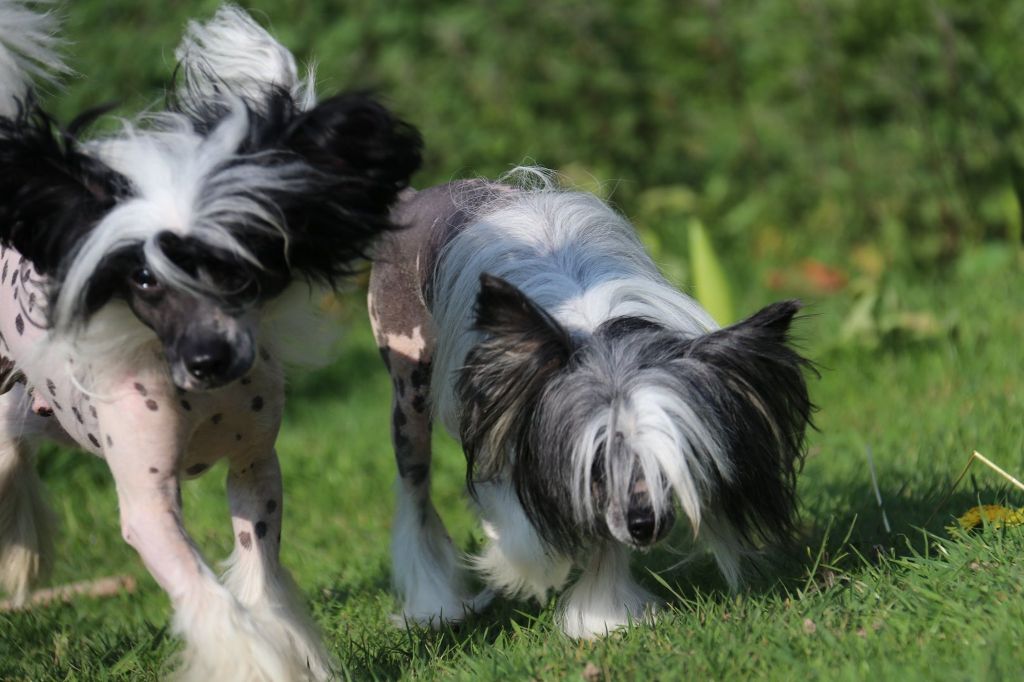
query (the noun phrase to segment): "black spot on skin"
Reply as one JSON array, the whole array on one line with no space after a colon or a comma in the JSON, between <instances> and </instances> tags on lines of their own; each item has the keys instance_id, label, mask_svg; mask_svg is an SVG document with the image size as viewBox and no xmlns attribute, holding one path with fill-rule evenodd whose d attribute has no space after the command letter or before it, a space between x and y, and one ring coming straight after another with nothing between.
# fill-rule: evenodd
<instances>
[{"instance_id":1,"label":"black spot on skin","mask_svg":"<svg viewBox=\"0 0 1024 682\"><path fill-rule=\"evenodd\" d=\"M191 407L190 403L186 400L182 399L180 402L181 407L186 411L190 411Z\"/></svg>"},{"instance_id":2,"label":"black spot on skin","mask_svg":"<svg viewBox=\"0 0 1024 682\"><path fill-rule=\"evenodd\" d=\"M382 347L378 349L385 366L389 372L391 371L390 348L388 347Z\"/></svg>"},{"instance_id":3,"label":"black spot on skin","mask_svg":"<svg viewBox=\"0 0 1024 682\"><path fill-rule=\"evenodd\" d=\"M19 335L22 335L24 331L24 322L22 317L20 313L15 317L15 323L16 329Z\"/></svg>"},{"instance_id":4,"label":"black spot on skin","mask_svg":"<svg viewBox=\"0 0 1024 682\"><path fill-rule=\"evenodd\" d=\"M251 403L251 407L253 411L258 412L262 410L264 405L264 399L258 395L253 398Z\"/></svg>"},{"instance_id":5,"label":"black spot on skin","mask_svg":"<svg viewBox=\"0 0 1024 682\"><path fill-rule=\"evenodd\" d=\"M419 361L410 376L413 387L418 389L428 385L430 381L431 369L431 364L428 362Z\"/></svg>"},{"instance_id":6,"label":"black spot on skin","mask_svg":"<svg viewBox=\"0 0 1024 682\"><path fill-rule=\"evenodd\" d=\"M412 401L412 406L414 410L418 413L422 414L426 409L426 400L425 396L421 394L417 394Z\"/></svg>"},{"instance_id":7,"label":"black spot on skin","mask_svg":"<svg viewBox=\"0 0 1024 682\"><path fill-rule=\"evenodd\" d=\"M106 440L108 447L112 447L113 446L113 442L111 437L109 434L106 436Z\"/></svg>"},{"instance_id":8,"label":"black spot on skin","mask_svg":"<svg viewBox=\"0 0 1024 682\"><path fill-rule=\"evenodd\" d=\"M8 262L4 261L2 273L0 273L0 284L5 283L8 272Z\"/></svg>"},{"instance_id":9,"label":"black spot on skin","mask_svg":"<svg viewBox=\"0 0 1024 682\"><path fill-rule=\"evenodd\" d=\"M406 425L408 421L404 413L399 405L395 405L393 415L393 423L395 427L400 429Z\"/></svg>"},{"instance_id":10,"label":"black spot on skin","mask_svg":"<svg viewBox=\"0 0 1024 682\"><path fill-rule=\"evenodd\" d=\"M157 411L159 408L158 404L155 400L151 399L147 399L145 404L148 409L152 411Z\"/></svg>"},{"instance_id":11,"label":"black spot on skin","mask_svg":"<svg viewBox=\"0 0 1024 682\"><path fill-rule=\"evenodd\" d=\"M158 468L154 467L150 467L149 469L149 473L154 474L158 474L159 472Z\"/></svg>"},{"instance_id":12,"label":"black spot on skin","mask_svg":"<svg viewBox=\"0 0 1024 682\"><path fill-rule=\"evenodd\" d=\"M207 469L208 465L204 463L198 463L188 467L186 470L186 473L193 476L199 474Z\"/></svg>"},{"instance_id":13,"label":"black spot on skin","mask_svg":"<svg viewBox=\"0 0 1024 682\"><path fill-rule=\"evenodd\" d=\"M241 385L247 385L251 384L252 380L250 377L244 377L240 380Z\"/></svg>"},{"instance_id":14,"label":"black spot on skin","mask_svg":"<svg viewBox=\"0 0 1024 682\"><path fill-rule=\"evenodd\" d=\"M98 418L97 410L94 406L90 405L89 408L90 413L93 418L96 419Z\"/></svg>"},{"instance_id":15,"label":"black spot on skin","mask_svg":"<svg viewBox=\"0 0 1024 682\"><path fill-rule=\"evenodd\" d=\"M264 538L267 532L267 524L263 521L258 521L254 526L254 528L257 538L261 539Z\"/></svg>"},{"instance_id":16,"label":"black spot on skin","mask_svg":"<svg viewBox=\"0 0 1024 682\"><path fill-rule=\"evenodd\" d=\"M79 423L84 423L84 420L80 412L77 407L72 407L72 411L76 419Z\"/></svg>"},{"instance_id":17,"label":"black spot on skin","mask_svg":"<svg viewBox=\"0 0 1024 682\"><path fill-rule=\"evenodd\" d=\"M36 300L36 295L33 291L33 293L30 293L29 300L29 304L28 306L30 313L34 308Z\"/></svg>"},{"instance_id":18,"label":"black spot on skin","mask_svg":"<svg viewBox=\"0 0 1024 682\"><path fill-rule=\"evenodd\" d=\"M47 388L52 396L56 396L56 386L52 379L47 379L46 384Z\"/></svg>"},{"instance_id":19,"label":"black spot on skin","mask_svg":"<svg viewBox=\"0 0 1024 682\"><path fill-rule=\"evenodd\" d=\"M246 531L239 532L238 538L240 545L246 550L250 550L252 545L252 539L250 533Z\"/></svg>"},{"instance_id":20,"label":"black spot on skin","mask_svg":"<svg viewBox=\"0 0 1024 682\"><path fill-rule=\"evenodd\" d=\"M393 415L392 428L394 444L396 449L399 453L404 452L409 446L409 441L402 431L402 429L408 421L400 407L396 404L394 408Z\"/></svg>"},{"instance_id":21,"label":"black spot on skin","mask_svg":"<svg viewBox=\"0 0 1024 682\"><path fill-rule=\"evenodd\" d=\"M266 504L266 509L268 513L272 514L277 508L277 502L273 499L269 499Z\"/></svg>"},{"instance_id":22,"label":"black spot on skin","mask_svg":"<svg viewBox=\"0 0 1024 682\"><path fill-rule=\"evenodd\" d=\"M276 541L279 546L280 546L281 542L281 534L279 530L276 536Z\"/></svg>"},{"instance_id":23,"label":"black spot on skin","mask_svg":"<svg viewBox=\"0 0 1024 682\"><path fill-rule=\"evenodd\" d=\"M138 391L141 396L146 396L148 392L146 388L142 383L136 382L133 387Z\"/></svg>"},{"instance_id":24,"label":"black spot on skin","mask_svg":"<svg viewBox=\"0 0 1024 682\"><path fill-rule=\"evenodd\" d=\"M101 447L101 443L100 442L93 434L89 433L87 436L89 440L95 447L99 448Z\"/></svg>"},{"instance_id":25,"label":"black spot on skin","mask_svg":"<svg viewBox=\"0 0 1024 682\"><path fill-rule=\"evenodd\" d=\"M241 433L236 433L235 438L236 441L241 441L243 437Z\"/></svg>"},{"instance_id":26,"label":"black spot on skin","mask_svg":"<svg viewBox=\"0 0 1024 682\"><path fill-rule=\"evenodd\" d=\"M416 464L405 466L399 461L400 476L404 479L410 481L413 485L417 487L423 484L427 479L429 470L427 466L423 464Z\"/></svg>"},{"instance_id":27,"label":"black spot on skin","mask_svg":"<svg viewBox=\"0 0 1024 682\"><path fill-rule=\"evenodd\" d=\"M53 407L58 411L62 411L62 407L60 403L55 400L51 400L53 401L50 401Z\"/></svg>"},{"instance_id":28,"label":"black spot on skin","mask_svg":"<svg viewBox=\"0 0 1024 682\"><path fill-rule=\"evenodd\" d=\"M215 425L218 424L222 421L223 417L223 413L216 413L218 414L214 414L211 418L211 422Z\"/></svg>"},{"instance_id":29,"label":"black spot on skin","mask_svg":"<svg viewBox=\"0 0 1024 682\"><path fill-rule=\"evenodd\" d=\"M265 348L261 348L260 351L260 356L262 360L267 361L269 362L271 358L269 353Z\"/></svg>"},{"instance_id":30,"label":"black spot on skin","mask_svg":"<svg viewBox=\"0 0 1024 682\"><path fill-rule=\"evenodd\" d=\"M396 377L396 386L397 392L400 397L404 397L405 393L405 388L406 388L404 379L400 377Z\"/></svg>"}]
</instances>

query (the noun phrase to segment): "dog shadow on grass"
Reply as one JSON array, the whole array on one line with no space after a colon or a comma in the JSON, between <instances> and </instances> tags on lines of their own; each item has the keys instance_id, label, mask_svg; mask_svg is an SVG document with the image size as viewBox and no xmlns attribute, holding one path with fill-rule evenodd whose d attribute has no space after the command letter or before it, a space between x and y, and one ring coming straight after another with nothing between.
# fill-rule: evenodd
<instances>
[{"instance_id":1,"label":"dog shadow on grass","mask_svg":"<svg viewBox=\"0 0 1024 682\"><path fill-rule=\"evenodd\" d=\"M804 508L800 536L789 547L746 565L747 582L741 593L757 598L775 595L784 598L826 589L842 589L845 576L889 560L924 553L926 542L949 536L945 529L960 514L982 501L1002 500L998 489L973 490L966 484L944 499L949 485L945 483L910 494L895 494L886 499L887 531L871 488L852 482L848 485L836 484L834 489L818 489L822 500L844 499L854 502L838 510ZM474 656L505 639L530 630L542 637L561 637L554 622L555 600L542 605L529 601L498 598L485 610L461 623L434 629L398 623L387 637L392 646L359 647L349 643L343 653L345 669L354 678L396 679L408 673L411 664L455 660L463 656ZM687 550L689 529L679 524L668 541L633 559L633 573L638 582L685 618L695 603L727 603L735 598L707 555ZM372 587L388 590L386 576Z\"/></svg>"}]
</instances>

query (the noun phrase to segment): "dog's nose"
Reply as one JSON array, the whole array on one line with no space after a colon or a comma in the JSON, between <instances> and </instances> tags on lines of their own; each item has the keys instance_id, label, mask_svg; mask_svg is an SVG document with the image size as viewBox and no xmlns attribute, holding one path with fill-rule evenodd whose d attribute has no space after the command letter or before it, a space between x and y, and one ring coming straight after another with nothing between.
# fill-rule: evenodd
<instances>
[{"instance_id":1,"label":"dog's nose","mask_svg":"<svg viewBox=\"0 0 1024 682\"><path fill-rule=\"evenodd\" d=\"M195 378L201 380L207 380L221 376L231 367L233 359L233 350L231 345L222 339L210 339L202 342L195 347L185 360L186 369Z\"/></svg>"},{"instance_id":2,"label":"dog's nose","mask_svg":"<svg viewBox=\"0 0 1024 682\"><path fill-rule=\"evenodd\" d=\"M655 514L651 508L645 507L646 508L632 509L629 511L627 524L630 535L635 542L639 545L646 545L651 543L655 539L656 521Z\"/></svg>"}]
</instances>

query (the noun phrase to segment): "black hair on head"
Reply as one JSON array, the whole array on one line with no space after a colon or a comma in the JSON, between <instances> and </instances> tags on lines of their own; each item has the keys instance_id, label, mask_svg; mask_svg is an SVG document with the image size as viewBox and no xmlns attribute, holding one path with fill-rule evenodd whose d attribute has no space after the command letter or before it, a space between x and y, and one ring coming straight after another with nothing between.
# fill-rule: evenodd
<instances>
[{"instance_id":1,"label":"black hair on head","mask_svg":"<svg viewBox=\"0 0 1024 682\"><path fill-rule=\"evenodd\" d=\"M87 111L76 118L67 129L61 129L50 115L30 96L21 104L15 117L0 117L0 241L13 247L30 260L40 274L57 275L64 260L80 241L129 189L128 180L97 159L83 151L77 141L77 133L110 108L104 107Z\"/></svg>"},{"instance_id":2,"label":"black hair on head","mask_svg":"<svg viewBox=\"0 0 1024 682\"><path fill-rule=\"evenodd\" d=\"M502 279L485 273L481 277L481 288L477 299L475 328L488 336L470 350L455 387L464 408L460 425L460 437L467 461L467 484L472 493L474 481L487 480L502 470L509 452L515 452L517 469L531 458L530 426L540 394L552 377L567 365L572 353L571 340L566 330L552 317L513 285Z\"/></svg>"},{"instance_id":3,"label":"black hair on head","mask_svg":"<svg viewBox=\"0 0 1024 682\"><path fill-rule=\"evenodd\" d=\"M681 346L677 361L682 367L697 405L707 412L707 420L718 425L723 448L733 464L731 477L719 476L715 493L716 505L742 537L753 545L756 537L772 543L792 538L796 520L796 472L803 455L805 435L814 407L809 397L804 371L815 371L813 364L791 347L789 336L790 325L801 306L798 301L790 300L770 305L737 324L693 339Z\"/></svg>"},{"instance_id":4,"label":"black hair on head","mask_svg":"<svg viewBox=\"0 0 1024 682\"><path fill-rule=\"evenodd\" d=\"M315 280L334 284L339 278L352 273L354 263L366 257L373 242L382 233L395 228L388 215L400 191L406 188L422 160L422 141L417 129L401 120L369 94L361 92L342 94L329 98L306 110L300 108L289 91L279 87L267 87L259 100L213 96L185 81L184 96L172 94L169 107L188 116L197 130L208 134L242 102L248 109L250 130L239 148L240 163L286 164L301 161L309 167L309 174L301 189L283 188L267 198L283 214L288 235L288 262L290 267ZM205 74L206 83L217 83L216 75ZM171 93L181 92L181 88L171 88Z\"/></svg>"}]
</instances>

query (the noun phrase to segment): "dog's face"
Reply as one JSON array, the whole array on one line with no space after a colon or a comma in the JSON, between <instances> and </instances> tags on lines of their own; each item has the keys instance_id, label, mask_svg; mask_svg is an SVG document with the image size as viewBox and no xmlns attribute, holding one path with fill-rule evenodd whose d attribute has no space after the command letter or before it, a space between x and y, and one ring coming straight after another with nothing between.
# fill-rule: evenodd
<instances>
[{"instance_id":1,"label":"dog's face","mask_svg":"<svg viewBox=\"0 0 1024 682\"><path fill-rule=\"evenodd\" d=\"M506 281L484 275L477 305L477 328L487 335L470 353L457 387L464 406L461 434L473 480L509 477L532 523L548 543L565 553L577 552L597 538L611 538L635 550L650 547L672 530L679 507L697 532L702 514L720 514L742 534L785 535L792 524L794 465L800 455L810 407L802 371L805 362L785 344L789 323L798 306L792 303L770 307L738 325L695 338L669 329L654 320L636 317L611 318L589 334L573 338L559 323Z\"/></svg>"},{"instance_id":2,"label":"dog's face","mask_svg":"<svg viewBox=\"0 0 1024 682\"><path fill-rule=\"evenodd\" d=\"M243 375L254 364L261 307L297 280L330 283L347 274L379 235L390 228L389 207L419 164L419 134L363 95L337 96L303 112L284 91L270 90L259 104L230 98L197 114L172 113L158 119L152 130L127 129L122 135L81 146L74 133L60 131L40 108L29 102L16 118L0 118L0 239L23 254L51 282L47 308L51 326L59 333L77 333L103 305L124 300L140 322L153 330L161 343L175 384L185 390L204 390L224 385Z\"/></svg>"},{"instance_id":3,"label":"dog's face","mask_svg":"<svg viewBox=\"0 0 1024 682\"><path fill-rule=\"evenodd\" d=\"M185 390L207 390L228 384L248 372L254 362L257 344L258 309L245 307L231 308L213 299L164 285L147 266L141 266L132 271L128 277L125 288L129 306L142 323L153 329L162 344L174 384Z\"/></svg>"}]
</instances>

